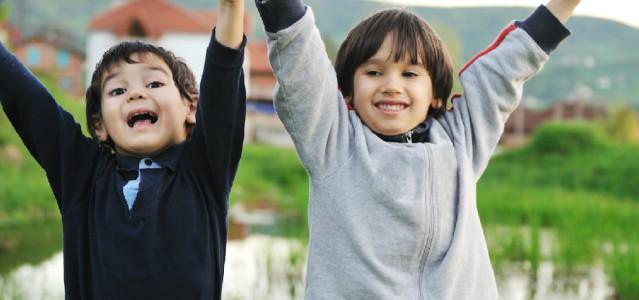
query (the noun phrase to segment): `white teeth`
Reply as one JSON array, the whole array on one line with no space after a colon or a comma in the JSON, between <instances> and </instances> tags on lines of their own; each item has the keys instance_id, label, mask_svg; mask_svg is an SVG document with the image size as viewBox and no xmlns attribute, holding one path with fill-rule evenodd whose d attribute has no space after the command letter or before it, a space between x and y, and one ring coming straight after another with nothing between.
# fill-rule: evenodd
<instances>
[{"instance_id":1,"label":"white teeth","mask_svg":"<svg viewBox=\"0 0 639 300\"><path fill-rule=\"evenodd\" d=\"M402 104L379 104L378 106L381 110L388 111L399 111L403 110L406 106Z\"/></svg>"}]
</instances>

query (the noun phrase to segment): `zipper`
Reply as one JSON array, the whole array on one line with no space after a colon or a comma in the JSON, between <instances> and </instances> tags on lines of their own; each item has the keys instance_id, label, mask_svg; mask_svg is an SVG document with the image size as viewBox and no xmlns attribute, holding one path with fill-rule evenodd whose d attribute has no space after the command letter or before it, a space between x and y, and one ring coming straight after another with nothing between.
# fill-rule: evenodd
<instances>
[{"instance_id":1,"label":"zipper","mask_svg":"<svg viewBox=\"0 0 639 300\"><path fill-rule=\"evenodd\" d=\"M428 179L426 195L431 195L431 197L425 197L425 216L427 216L427 222L426 239L421 254L420 263L418 271L418 280L417 284L418 292L418 299L424 299L424 297L421 284L425 275L424 272L426 264L431 254L435 233L436 222L435 218L436 214L432 195L434 195L433 168L434 159L432 161L432 149L426 146L426 152L427 154L426 161L428 161L428 166L426 169L427 181Z\"/></svg>"},{"instance_id":2,"label":"zipper","mask_svg":"<svg viewBox=\"0 0 639 300\"><path fill-rule=\"evenodd\" d=\"M412 143L412 140L413 130L411 130L409 131L404 134L406 138L406 142L408 143Z\"/></svg>"}]
</instances>

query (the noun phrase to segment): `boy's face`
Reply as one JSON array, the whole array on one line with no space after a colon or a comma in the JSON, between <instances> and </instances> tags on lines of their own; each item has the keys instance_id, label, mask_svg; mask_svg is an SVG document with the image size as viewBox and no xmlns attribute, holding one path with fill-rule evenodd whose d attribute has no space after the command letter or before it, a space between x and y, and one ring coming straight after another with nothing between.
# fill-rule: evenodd
<instances>
[{"instance_id":1,"label":"boy's face","mask_svg":"<svg viewBox=\"0 0 639 300\"><path fill-rule=\"evenodd\" d=\"M123 61L106 73L102 80L101 109L101 121L96 126L96 133L101 141L106 141L110 137L114 143L117 152L125 155L138 156L148 156L160 153L171 146L183 142L187 136L187 124L195 124L195 117L196 103L183 98L174 82L172 72L166 63L157 55L148 54L132 54L131 59L139 63L130 64Z\"/></svg>"},{"instance_id":2,"label":"boy's face","mask_svg":"<svg viewBox=\"0 0 639 300\"><path fill-rule=\"evenodd\" d=\"M383 43L374 55L355 70L353 90L353 105L359 116L370 129L379 134L386 135L396 135L404 133L412 129L425 120L430 106L441 107L441 101L433 98L432 83L428 72L423 64L411 64L409 57L394 63L391 35L387 35Z\"/></svg>"}]
</instances>

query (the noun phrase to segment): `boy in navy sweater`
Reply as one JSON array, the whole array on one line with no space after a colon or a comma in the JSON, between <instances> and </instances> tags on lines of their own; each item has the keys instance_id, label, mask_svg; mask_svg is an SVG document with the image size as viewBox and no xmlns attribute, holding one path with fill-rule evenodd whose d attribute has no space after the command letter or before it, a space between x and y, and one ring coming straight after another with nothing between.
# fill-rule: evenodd
<instances>
[{"instance_id":1,"label":"boy in navy sweater","mask_svg":"<svg viewBox=\"0 0 639 300\"><path fill-rule=\"evenodd\" d=\"M0 44L0 99L5 112L32 155L45 170L61 212L63 225L65 290L67 299L220 299L226 245L228 196L241 153L245 112L245 93L242 69L245 41L242 33L244 3L240 0L222 0L219 4L219 20L208 50L199 93L192 74L185 64L168 51L142 42L124 42L107 51L97 67L87 94L87 123L94 140L85 137L71 115L60 108L42 84Z\"/></svg>"}]
</instances>

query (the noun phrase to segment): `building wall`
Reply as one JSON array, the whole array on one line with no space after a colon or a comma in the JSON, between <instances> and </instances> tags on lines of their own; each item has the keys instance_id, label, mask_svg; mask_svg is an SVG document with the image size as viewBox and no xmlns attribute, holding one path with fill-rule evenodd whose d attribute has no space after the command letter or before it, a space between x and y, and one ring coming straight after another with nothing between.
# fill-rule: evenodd
<instances>
[{"instance_id":1,"label":"building wall","mask_svg":"<svg viewBox=\"0 0 639 300\"><path fill-rule=\"evenodd\" d=\"M85 71L85 84L86 88L90 84L92 75L96 65L102 57L103 53L107 50L117 42L115 35L105 32L94 32L89 34L87 38L87 42L85 51L86 55Z\"/></svg>"},{"instance_id":2,"label":"building wall","mask_svg":"<svg viewBox=\"0 0 639 300\"><path fill-rule=\"evenodd\" d=\"M173 52L176 56L184 59L193 72L198 84L204 69L204 64L206 52L210 39L210 34L192 34L171 33L163 35L159 40L147 40L147 42L163 47ZM117 38L114 34L105 32L94 32L89 34L87 41L87 46L86 51L87 55L86 64L86 87L90 82L91 76L97 64L101 58L104 52L114 45L122 41L136 39L131 37ZM244 68L245 74L249 74L249 62L245 59ZM245 78L246 87L250 87L249 80L250 76L246 75Z\"/></svg>"},{"instance_id":3,"label":"building wall","mask_svg":"<svg viewBox=\"0 0 639 300\"><path fill-rule=\"evenodd\" d=\"M28 67L33 71L44 72L52 75L58 88L62 89L80 98L84 93L84 85L82 81L83 77L84 58L75 52L60 48L53 44L44 41L34 40L33 41L22 43L14 49L15 55Z\"/></svg>"}]
</instances>

